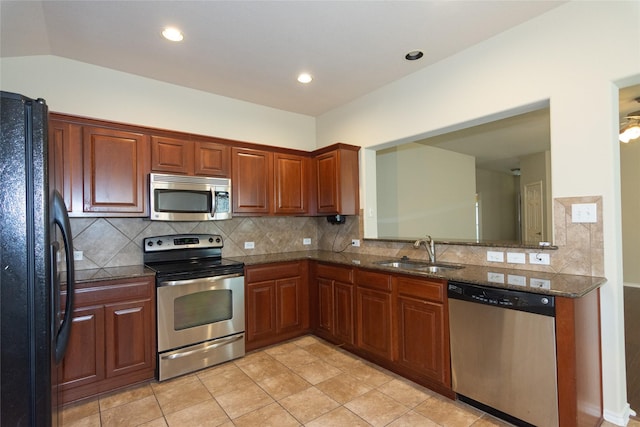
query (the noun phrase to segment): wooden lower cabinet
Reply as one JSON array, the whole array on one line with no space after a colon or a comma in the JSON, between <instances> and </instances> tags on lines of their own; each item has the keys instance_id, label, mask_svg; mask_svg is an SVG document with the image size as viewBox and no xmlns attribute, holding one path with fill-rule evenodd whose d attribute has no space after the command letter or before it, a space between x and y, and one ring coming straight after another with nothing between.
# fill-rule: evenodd
<instances>
[{"instance_id":1,"label":"wooden lower cabinet","mask_svg":"<svg viewBox=\"0 0 640 427\"><path fill-rule=\"evenodd\" d=\"M132 279L95 282L79 284L75 294L75 307L72 318L72 327L67 351L62 362L62 402L67 403L142 381L154 378L156 363L155 314L155 279L151 277Z\"/></svg>"},{"instance_id":2,"label":"wooden lower cabinet","mask_svg":"<svg viewBox=\"0 0 640 427\"><path fill-rule=\"evenodd\" d=\"M313 286L311 292L312 319L315 334L384 367L449 397L454 397L451 385L448 320L448 312L446 304L446 281L442 280L390 274L352 267L340 266L317 262L312 267Z\"/></svg>"},{"instance_id":3,"label":"wooden lower cabinet","mask_svg":"<svg viewBox=\"0 0 640 427\"><path fill-rule=\"evenodd\" d=\"M397 362L402 368L410 371L419 377L423 377L428 381L433 381L439 386L450 389L451 385L448 314L445 302L446 296L446 281L434 279L419 279L400 276L394 278L397 290L396 308L397 314Z\"/></svg>"},{"instance_id":4,"label":"wooden lower cabinet","mask_svg":"<svg viewBox=\"0 0 640 427\"><path fill-rule=\"evenodd\" d=\"M361 270L357 270L357 277L356 300L357 348L389 361L393 360L392 313L392 298L391 275Z\"/></svg>"},{"instance_id":5,"label":"wooden lower cabinet","mask_svg":"<svg viewBox=\"0 0 640 427\"><path fill-rule=\"evenodd\" d=\"M62 362L62 385L63 390L70 390L85 385L95 383L105 378L104 362L105 356L104 323L104 306L99 306L83 308L75 308L72 320L72 330L65 356Z\"/></svg>"},{"instance_id":6,"label":"wooden lower cabinet","mask_svg":"<svg viewBox=\"0 0 640 427\"><path fill-rule=\"evenodd\" d=\"M354 318L355 291L354 278L354 269L346 267L334 266L324 264L316 264L315 277L317 285L317 293L318 321L315 330L318 335L330 341L342 344L355 345Z\"/></svg>"},{"instance_id":7,"label":"wooden lower cabinet","mask_svg":"<svg viewBox=\"0 0 640 427\"><path fill-rule=\"evenodd\" d=\"M246 347L247 351L269 345L307 333L309 328L308 261L299 261L251 266L245 268Z\"/></svg>"}]
</instances>

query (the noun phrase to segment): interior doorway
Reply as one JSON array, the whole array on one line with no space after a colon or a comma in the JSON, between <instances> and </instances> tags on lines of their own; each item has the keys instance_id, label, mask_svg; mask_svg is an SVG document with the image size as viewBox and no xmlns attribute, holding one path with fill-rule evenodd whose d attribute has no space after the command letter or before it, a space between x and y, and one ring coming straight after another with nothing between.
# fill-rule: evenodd
<instances>
[{"instance_id":1,"label":"interior doorway","mask_svg":"<svg viewBox=\"0 0 640 427\"><path fill-rule=\"evenodd\" d=\"M545 240L543 224L543 184L541 180L537 182L529 183L524 186L524 244L536 244Z\"/></svg>"},{"instance_id":2,"label":"interior doorway","mask_svg":"<svg viewBox=\"0 0 640 427\"><path fill-rule=\"evenodd\" d=\"M624 298L625 344L627 396L631 409L640 415L640 266L637 261L640 257L640 197L640 139L636 139L626 143L620 143L620 162L622 225ZM640 103L634 100L640 97L640 85L620 89L620 106L621 124L627 114L634 111L640 110Z\"/></svg>"}]
</instances>

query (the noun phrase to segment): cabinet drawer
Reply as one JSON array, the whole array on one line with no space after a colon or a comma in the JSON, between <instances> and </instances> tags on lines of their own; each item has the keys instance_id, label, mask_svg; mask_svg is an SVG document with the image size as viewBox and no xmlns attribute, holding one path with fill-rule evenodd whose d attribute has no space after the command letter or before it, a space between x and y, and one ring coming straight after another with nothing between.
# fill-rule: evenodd
<instances>
[{"instance_id":1,"label":"cabinet drawer","mask_svg":"<svg viewBox=\"0 0 640 427\"><path fill-rule=\"evenodd\" d=\"M365 270L358 270L357 275L357 282L358 286L365 287L387 291L391 292L391 277L390 275L367 271Z\"/></svg>"},{"instance_id":2,"label":"cabinet drawer","mask_svg":"<svg viewBox=\"0 0 640 427\"><path fill-rule=\"evenodd\" d=\"M273 280L289 277L301 276L301 262L290 262L286 263L272 264L247 267L245 273L245 279L247 283L252 283L264 281Z\"/></svg>"},{"instance_id":3,"label":"cabinet drawer","mask_svg":"<svg viewBox=\"0 0 640 427\"><path fill-rule=\"evenodd\" d=\"M153 277L148 277L135 280L119 280L96 282L91 282L78 284L75 293L75 301L76 307L84 307L122 301L132 301L152 298L155 285L155 281ZM66 298L66 290L61 293L62 297L62 304L63 306Z\"/></svg>"},{"instance_id":4,"label":"cabinet drawer","mask_svg":"<svg viewBox=\"0 0 640 427\"><path fill-rule=\"evenodd\" d=\"M445 285L443 281L413 279L404 277L397 277L398 292L399 294L418 298L441 302L444 300L444 293Z\"/></svg>"},{"instance_id":5,"label":"cabinet drawer","mask_svg":"<svg viewBox=\"0 0 640 427\"><path fill-rule=\"evenodd\" d=\"M335 280L341 282L349 283L353 283L354 270L350 268L334 266L323 264L317 264L316 273L317 277Z\"/></svg>"}]
</instances>

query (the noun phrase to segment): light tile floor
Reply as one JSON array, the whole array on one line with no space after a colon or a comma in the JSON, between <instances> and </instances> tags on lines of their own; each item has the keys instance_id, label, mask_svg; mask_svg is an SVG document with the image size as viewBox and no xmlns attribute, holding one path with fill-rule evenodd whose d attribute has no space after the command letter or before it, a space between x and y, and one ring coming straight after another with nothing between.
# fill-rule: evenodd
<instances>
[{"instance_id":1,"label":"light tile floor","mask_svg":"<svg viewBox=\"0 0 640 427\"><path fill-rule=\"evenodd\" d=\"M452 401L312 336L307 336L251 353L240 359L161 383L153 381L111 394L65 407L62 414L63 427L160 426L282 427L295 426L324 427L387 426L392 427L419 426L484 427L509 425L463 403Z\"/></svg>"}]
</instances>

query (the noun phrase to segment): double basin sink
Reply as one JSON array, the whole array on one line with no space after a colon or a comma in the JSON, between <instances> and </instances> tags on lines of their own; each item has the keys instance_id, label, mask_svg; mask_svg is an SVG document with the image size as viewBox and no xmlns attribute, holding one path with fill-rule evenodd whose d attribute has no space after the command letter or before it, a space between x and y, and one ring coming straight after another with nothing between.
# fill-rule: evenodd
<instances>
[{"instance_id":1,"label":"double basin sink","mask_svg":"<svg viewBox=\"0 0 640 427\"><path fill-rule=\"evenodd\" d=\"M412 260L407 258L403 258L401 259L389 260L374 262L374 264L384 267L388 267L430 273L438 273L451 270L463 269L465 266L453 264L432 262Z\"/></svg>"}]
</instances>

